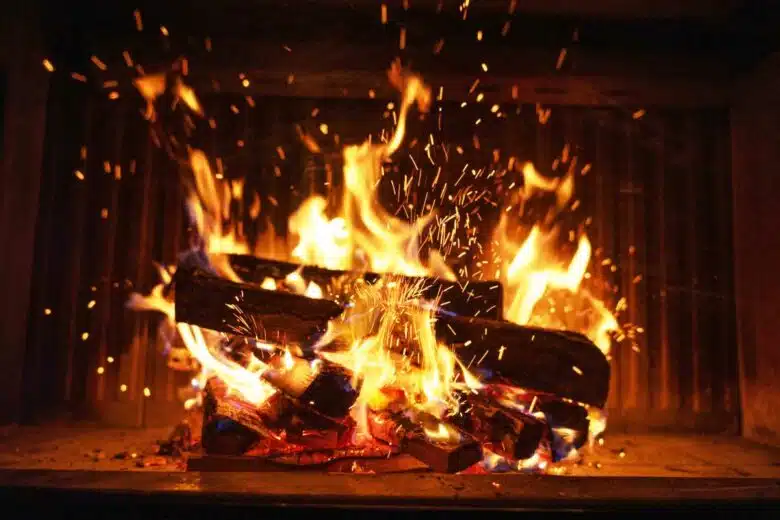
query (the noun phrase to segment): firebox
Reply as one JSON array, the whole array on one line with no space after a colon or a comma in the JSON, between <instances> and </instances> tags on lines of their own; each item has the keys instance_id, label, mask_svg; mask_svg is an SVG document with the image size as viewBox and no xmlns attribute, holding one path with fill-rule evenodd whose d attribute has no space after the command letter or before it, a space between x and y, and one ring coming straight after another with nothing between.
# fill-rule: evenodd
<instances>
[{"instance_id":1,"label":"firebox","mask_svg":"<svg viewBox=\"0 0 780 520\"><path fill-rule=\"evenodd\" d=\"M4 424L0 476L4 500L30 508L55 499L69 509L87 501L114 512L129 505L209 514L222 508L295 507L441 509L546 510L702 507L775 507L780 496L780 422L776 410L779 360L772 345L778 250L772 198L778 115L777 12L760 2L653 2L548 2L504 0L284 1L163 3L82 1L66 3L35 2L4 19L0 82L4 113L1 235L4 243L0 415Z\"/></svg>"}]
</instances>

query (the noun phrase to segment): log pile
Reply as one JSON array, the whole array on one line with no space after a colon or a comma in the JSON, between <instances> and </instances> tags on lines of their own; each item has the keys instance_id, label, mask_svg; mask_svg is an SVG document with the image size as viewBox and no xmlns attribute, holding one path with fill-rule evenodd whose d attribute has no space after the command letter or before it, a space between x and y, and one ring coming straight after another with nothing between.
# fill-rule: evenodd
<instances>
[{"instance_id":1,"label":"log pile","mask_svg":"<svg viewBox=\"0 0 780 520\"><path fill-rule=\"evenodd\" d=\"M610 378L609 363L595 345L582 335L514 325L474 311L473 300L500 306L500 286L494 298L491 283L472 284L472 292L453 289L455 283L438 280L425 281L432 292L449 294L447 306L436 309L435 339L453 349L461 360L479 359L472 368L484 384L480 390L462 391L459 414L439 418L414 408L403 409L391 404L367 408L361 430L350 412L360 392L362 381L349 371L321 357L310 347L321 338L331 320L340 316L345 309L339 302L260 288L266 278L280 280L299 269L303 277L325 285L349 278L375 284L381 276L373 273L348 273L233 255L230 264L247 283L230 282L196 266L180 266L175 278L175 308L177 320L239 337L245 336L297 347L277 351L264 360L269 367L259 376L277 392L258 407L231 393L224 382L213 377L204 390L202 444L206 456L257 456L272 465L323 466L338 461L381 458L400 453L410 455L434 471L452 473L483 465L487 457L498 458L512 468L526 468L525 461L562 459L583 445L588 436L588 407L604 407Z\"/></svg>"}]
</instances>

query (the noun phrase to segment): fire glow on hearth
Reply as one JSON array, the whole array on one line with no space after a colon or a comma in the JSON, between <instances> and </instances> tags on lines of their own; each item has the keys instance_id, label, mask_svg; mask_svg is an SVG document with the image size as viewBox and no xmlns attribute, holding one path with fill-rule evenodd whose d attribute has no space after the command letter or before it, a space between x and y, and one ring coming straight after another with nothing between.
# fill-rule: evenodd
<instances>
[{"instance_id":1,"label":"fire glow on hearth","mask_svg":"<svg viewBox=\"0 0 780 520\"><path fill-rule=\"evenodd\" d=\"M192 417L202 417L201 447L206 455L239 455L298 465L323 464L338 459L387 458L399 453L410 454L438 472L543 471L553 462L579 457L578 449L605 428L603 412L609 386L608 356L611 343L626 334L617 322L622 300L613 313L588 287L591 246L583 224L565 234L558 219L580 203L573 198L575 176L585 169L566 146L554 165L567 173L546 176L512 158L487 168L465 167L457 179L441 177L437 161L446 161L447 147L429 135L424 156L436 174L433 181L421 187L421 167L392 182L399 210L391 214L380 202L377 191L405 137L409 114L430 112L433 94L422 78L394 62L388 72L389 81L400 93L399 107L389 106L396 125L389 131L358 145L343 146L343 189L336 206L321 196L310 196L289 218L290 245L273 236L246 238L242 219L258 219L259 199L243 214L244 182L215 176L210 158L199 149L186 149L192 178L186 204L197 238L175 266L159 269L162 281L149 295L132 294L130 308L163 312L160 334L169 341L169 366L194 373L191 396L185 404ZM155 100L169 94L198 116L205 112L193 91L177 76L144 76L135 83L148 103L146 118L155 121ZM482 204L503 208L490 244L481 244L475 231ZM500 195L470 188L469 179L483 176L507 184ZM544 215L530 227L520 222L527 205L546 206ZM414 191L424 196L425 215L409 215L408 197ZM468 252L478 259L471 267L452 268L447 262ZM321 151L316 137L299 130L299 137L312 154ZM444 200L454 208L445 212Z\"/></svg>"}]
</instances>

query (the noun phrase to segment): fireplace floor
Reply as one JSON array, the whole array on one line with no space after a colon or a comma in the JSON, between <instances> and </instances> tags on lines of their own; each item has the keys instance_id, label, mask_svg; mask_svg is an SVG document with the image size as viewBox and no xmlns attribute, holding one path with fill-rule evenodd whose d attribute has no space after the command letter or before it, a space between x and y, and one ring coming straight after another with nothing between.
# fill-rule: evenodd
<instances>
[{"instance_id":1,"label":"fireplace floor","mask_svg":"<svg viewBox=\"0 0 780 520\"><path fill-rule=\"evenodd\" d=\"M327 508L365 513L367 509L430 518L431 510L452 518L452 514L474 515L474 508L489 509L493 512L553 511L557 514L578 511L632 512L705 510L722 514L729 511L776 511L780 504L780 449L765 447L737 438L720 436L644 435L613 434L586 456L584 464L564 466L560 472L565 477L512 474L470 475L446 475L431 473L364 475L314 472L254 473L226 472L186 472L184 461L154 456L156 439L165 439L170 429L110 429L83 426L22 427L0 430L0 498L7 511L20 511L28 518L55 505L59 512L79 514L87 507L107 518L134 517L159 518L212 518L229 510L254 516L263 512L312 512L311 508ZM114 458L126 454L137 453L136 458Z\"/></svg>"},{"instance_id":2,"label":"fireplace floor","mask_svg":"<svg viewBox=\"0 0 780 520\"><path fill-rule=\"evenodd\" d=\"M658 434L630 434L616 433L607 435L603 445L584 450L584 462L580 464L566 464L554 469L554 473L575 476L658 477L739 477L780 478L780 449L759 445L738 437ZM167 438L171 428L124 429L69 425L44 427L14 427L0 430L0 469L110 471L185 471L185 462L176 458L155 456L156 441Z\"/></svg>"}]
</instances>

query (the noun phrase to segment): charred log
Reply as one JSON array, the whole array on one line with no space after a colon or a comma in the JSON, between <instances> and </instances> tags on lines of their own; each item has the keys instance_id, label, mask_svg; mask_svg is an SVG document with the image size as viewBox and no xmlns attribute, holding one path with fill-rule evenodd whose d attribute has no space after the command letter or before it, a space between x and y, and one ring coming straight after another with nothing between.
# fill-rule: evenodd
<instances>
[{"instance_id":1,"label":"charred log","mask_svg":"<svg viewBox=\"0 0 780 520\"><path fill-rule=\"evenodd\" d=\"M587 442L590 422L588 418L588 413L586 409L574 403L569 403L558 400L552 399L542 401L538 408L544 414L552 432L552 441L553 461L557 461L567 457L572 448L579 449Z\"/></svg>"},{"instance_id":2,"label":"charred log","mask_svg":"<svg viewBox=\"0 0 780 520\"><path fill-rule=\"evenodd\" d=\"M315 342L325 330L329 320L341 314L343 308L332 301L310 298L299 295L266 290L246 284L237 283L217 277L198 269L178 269L175 279L175 306L176 320L215 330L248 336L283 343L309 344Z\"/></svg>"},{"instance_id":3,"label":"charred log","mask_svg":"<svg viewBox=\"0 0 780 520\"><path fill-rule=\"evenodd\" d=\"M205 452L224 455L241 455L262 439L280 441L283 436L282 431L290 404L283 395L275 394L259 406L245 401L238 394L230 394L226 385L217 378L211 378L204 389L203 410L203 426L201 443Z\"/></svg>"},{"instance_id":4,"label":"charred log","mask_svg":"<svg viewBox=\"0 0 780 520\"><path fill-rule=\"evenodd\" d=\"M313 362L309 362L303 359L291 357L287 358L277 357L271 363L272 369L263 374L264 378L287 396L325 416L333 418L345 417L358 397L358 390L351 385L352 375L349 371L333 364L319 359Z\"/></svg>"},{"instance_id":5,"label":"charred log","mask_svg":"<svg viewBox=\"0 0 780 520\"><path fill-rule=\"evenodd\" d=\"M522 326L503 321L446 315L440 312L435 326L437 339L455 348L463 360L476 359L472 369L482 372L485 380L494 381L503 378L510 380L513 385L600 407L604 407L609 389L610 367L603 353L582 334ZM297 295L264 290L250 284L234 283L197 271L183 274L177 281L176 308L178 320L234 334L242 323L251 322L289 341L311 342L325 329L327 320L341 313L340 305L327 300L317 300ZM227 305L238 301L242 312L240 316Z\"/></svg>"},{"instance_id":6,"label":"charred log","mask_svg":"<svg viewBox=\"0 0 780 520\"><path fill-rule=\"evenodd\" d=\"M472 369L482 373L485 380L509 379L516 386L546 393L603 408L609 391L610 366L604 354L589 340L581 334L517 325L509 322L475 318L440 316L436 323L436 335L439 340L455 348L462 359L476 359Z\"/></svg>"},{"instance_id":7,"label":"charred log","mask_svg":"<svg viewBox=\"0 0 780 520\"><path fill-rule=\"evenodd\" d=\"M457 424L474 436L483 446L491 451L511 460L523 460L531 457L548 434L548 426L544 421L532 415L502 407L490 402L483 397L469 396L467 408L457 419Z\"/></svg>"},{"instance_id":8,"label":"charred log","mask_svg":"<svg viewBox=\"0 0 780 520\"><path fill-rule=\"evenodd\" d=\"M440 299L442 313L469 316L479 316L500 319L502 314L502 287L498 281L470 281L466 284L430 277L402 277L412 282L423 280L423 298L430 300ZM312 266L303 266L292 263L272 260L246 255L230 255L229 260L234 271L245 281L260 284L266 278L280 280L299 269L303 278L308 281L312 281L323 287L338 283L349 286L349 280L362 279L372 285L384 275L371 272L356 272L333 270Z\"/></svg>"},{"instance_id":9,"label":"charred log","mask_svg":"<svg viewBox=\"0 0 780 520\"><path fill-rule=\"evenodd\" d=\"M457 473L479 462L482 457L481 445L467 433L424 414L418 414L416 422L400 413L383 412L372 414L369 420L370 433L375 438L397 447L429 466L434 471L444 473ZM435 435L441 433L442 440L435 440L427 431Z\"/></svg>"}]
</instances>

